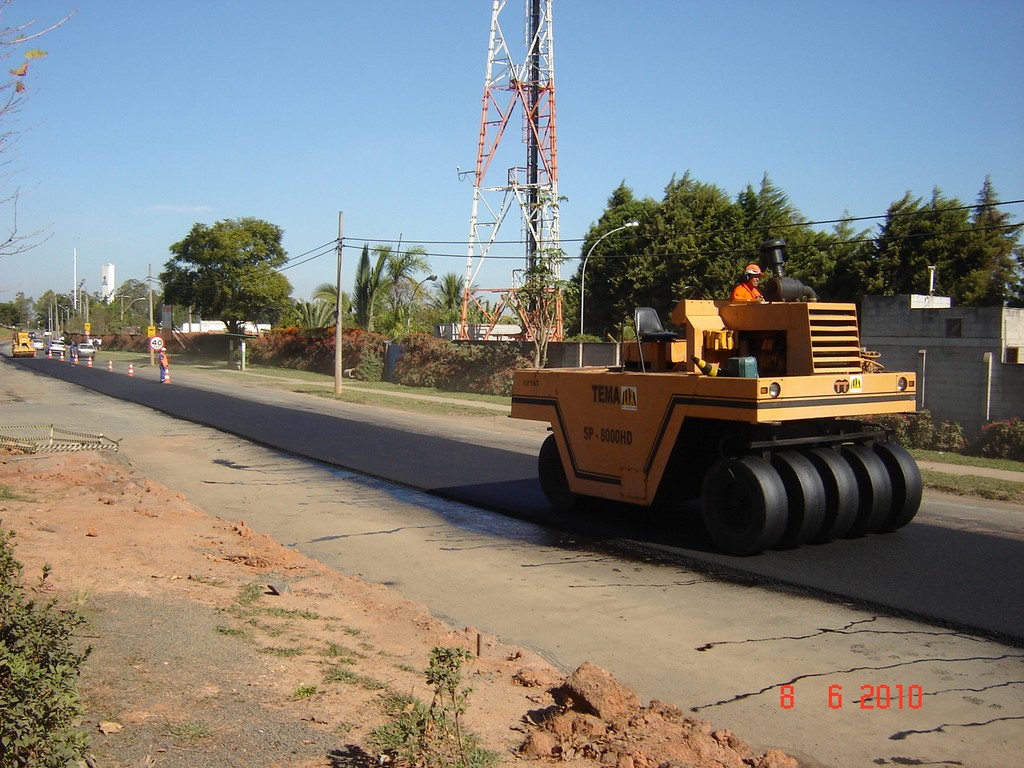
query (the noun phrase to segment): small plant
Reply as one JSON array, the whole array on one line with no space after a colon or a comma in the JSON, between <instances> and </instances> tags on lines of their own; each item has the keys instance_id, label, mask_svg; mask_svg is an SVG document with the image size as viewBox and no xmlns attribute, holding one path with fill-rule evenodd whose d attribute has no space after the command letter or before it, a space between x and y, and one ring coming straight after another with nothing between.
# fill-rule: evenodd
<instances>
[{"instance_id":1,"label":"small plant","mask_svg":"<svg viewBox=\"0 0 1024 768\"><path fill-rule=\"evenodd\" d=\"M252 583L243 587L236 598L239 603L246 606L251 606L260 600L263 594L263 585Z\"/></svg>"},{"instance_id":2,"label":"small plant","mask_svg":"<svg viewBox=\"0 0 1024 768\"><path fill-rule=\"evenodd\" d=\"M21 498L9 485L0 485L0 500L15 500Z\"/></svg>"},{"instance_id":3,"label":"small plant","mask_svg":"<svg viewBox=\"0 0 1024 768\"><path fill-rule=\"evenodd\" d=\"M267 646L258 649L260 653L284 658L300 656L304 654L304 649L293 647L281 647Z\"/></svg>"},{"instance_id":4,"label":"small plant","mask_svg":"<svg viewBox=\"0 0 1024 768\"><path fill-rule=\"evenodd\" d=\"M247 638L247 633L243 630L222 625L218 625L215 629L216 633L227 636L242 638Z\"/></svg>"},{"instance_id":5,"label":"small plant","mask_svg":"<svg viewBox=\"0 0 1024 768\"><path fill-rule=\"evenodd\" d=\"M359 676L355 673L341 664L336 664L327 669L324 675L325 682L338 682L350 684L354 684L358 682Z\"/></svg>"},{"instance_id":6,"label":"small plant","mask_svg":"<svg viewBox=\"0 0 1024 768\"><path fill-rule=\"evenodd\" d=\"M206 725L200 721L185 721L187 722L171 725L168 729L168 734L176 740L188 742L196 742L213 735L213 731Z\"/></svg>"},{"instance_id":7,"label":"small plant","mask_svg":"<svg viewBox=\"0 0 1024 768\"><path fill-rule=\"evenodd\" d=\"M339 644L329 642L326 649L323 654L324 657L332 659L337 663L342 664L355 664L360 657L359 654Z\"/></svg>"},{"instance_id":8,"label":"small plant","mask_svg":"<svg viewBox=\"0 0 1024 768\"><path fill-rule=\"evenodd\" d=\"M435 692L429 707L414 697L395 695L388 696L383 700L385 711L392 719L389 723L374 730L369 737L370 745L395 759L426 768L486 768L496 762L497 754L480 748L478 737L463 730L462 719L471 689L462 685L461 667L472 656L466 649L435 647L430 654L430 664L424 675Z\"/></svg>"},{"instance_id":9,"label":"small plant","mask_svg":"<svg viewBox=\"0 0 1024 768\"><path fill-rule=\"evenodd\" d=\"M388 690L388 685L380 681L356 673L345 667L344 662L331 666L324 674L324 681L342 683L350 685L355 685L369 691L384 690Z\"/></svg>"},{"instance_id":10,"label":"small plant","mask_svg":"<svg viewBox=\"0 0 1024 768\"><path fill-rule=\"evenodd\" d=\"M81 757L87 745L87 737L73 726L84 714L76 686L80 668L92 649L79 653L73 649L73 633L85 620L76 611L58 607L56 600L41 602L33 595L45 588L50 568L46 565L34 590L21 583L22 566L14 557L11 541L14 534L0 529L0 714L0 765L39 768L63 768Z\"/></svg>"},{"instance_id":11,"label":"small plant","mask_svg":"<svg viewBox=\"0 0 1024 768\"><path fill-rule=\"evenodd\" d=\"M296 699L301 700L310 698L314 696L318 693L318 689L316 685L303 685L296 688L292 695Z\"/></svg>"}]
</instances>

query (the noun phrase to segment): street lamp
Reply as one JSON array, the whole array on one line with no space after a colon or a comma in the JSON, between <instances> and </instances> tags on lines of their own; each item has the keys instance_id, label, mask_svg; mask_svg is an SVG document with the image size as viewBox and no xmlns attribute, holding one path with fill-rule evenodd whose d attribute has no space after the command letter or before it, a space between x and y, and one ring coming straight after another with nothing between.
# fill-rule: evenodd
<instances>
[{"instance_id":1,"label":"street lamp","mask_svg":"<svg viewBox=\"0 0 1024 768\"><path fill-rule=\"evenodd\" d=\"M123 320L125 314L124 295L119 293L118 297L120 298L121 306L120 319ZM130 312L132 306L136 303L142 301L146 301L148 297L147 296L143 296L134 299L129 303L127 308Z\"/></svg>"},{"instance_id":2,"label":"street lamp","mask_svg":"<svg viewBox=\"0 0 1024 768\"><path fill-rule=\"evenodd\" d=\"M634 228L640 225L638 221L631 221L609 231L597 239L588 251L584 259L581 270L580 303L580 335L584 335L584 316L585 296L584 287L586 266L590 256L600 242L609 236L619 231L629 228Z\"/></svg>"},{"instance_id":3,"label":"street lamp","mask_svg":"<svg viewBox=\"0 0 1024 768\"><path fill-rule=\"evenodd\" d=\"M411 296L410 303L407 314L407 325L406 332L409 333L411 320L411 314L417 293L422 285L427 282L433 282L438 279L436 274L431 274L422 280L415 286Z\"/></svg>"}]
</instances>

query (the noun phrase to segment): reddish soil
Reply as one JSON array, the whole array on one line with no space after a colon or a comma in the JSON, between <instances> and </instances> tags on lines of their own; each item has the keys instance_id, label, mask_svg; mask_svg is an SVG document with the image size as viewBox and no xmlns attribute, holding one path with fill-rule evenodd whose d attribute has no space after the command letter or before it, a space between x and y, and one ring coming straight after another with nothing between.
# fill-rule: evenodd
<instances>
[{"instance_id":1,"label":"reddish soil","mask_svg":"<svg viewBox=\"0 0 1024 768\"><path fill-rule=\"evenodd\" d=\"M369 746L370 731L388 721L380 704L390 691L430 702L433 693L423 676L432 647L465 647L473 656L461 671L471 689L465 723L504 764L531 762L593 767L646 768L657 766L791 768L798 761L775 750L757 755L737 736L659 702L644 703L601 668L586 663L566 679L534 654L468 628L454 629L395 593L334 571L249 529L243 521L226 521L193 507L186 498L140 476L121 455L81 452L32 456L0 455L0 479L18 498L0 501L0 525L15 532L15 556L24 566L24 582L35 584L45 562L53 567L45 590L88 617L80 641L93 646L79 684L87 712L81 727L91 735L90 766L211 766L371 766L390 762Z\"/></svg>"}]
</instances>

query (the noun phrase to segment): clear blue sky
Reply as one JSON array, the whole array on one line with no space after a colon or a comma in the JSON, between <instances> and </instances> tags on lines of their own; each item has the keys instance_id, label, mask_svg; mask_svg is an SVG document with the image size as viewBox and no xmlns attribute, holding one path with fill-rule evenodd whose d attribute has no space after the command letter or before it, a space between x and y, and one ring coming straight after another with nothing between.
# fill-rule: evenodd
<instances>
[{"instance_id":1,"label":"clear blue sky","mask_svg":"<svg viewBox=\"0 0 1024 768\"><path fill-rule=\"evenodd\" d=\"M473 189L455 171L474 167L491 7L486 0L16 0L1 19L6 28L35 18L40 28L79 8L74 18L38 43L50 55L33 65L28 84L32 96L11 126L21 137L4 156L19 191L18 231L45 230L46 241L25 254L0 258L0 302L53 289L67 294L73 283L73 251L88 292L99 291L101 264L115 263L117 283L161 272L172 245L196 224L252 215L281 226L288 255L296 257L336 238L338 210L344 211L346 243L456 241L450 245L430 245L433 272L463 274ZM808 220L878 215L908 190L927 199L934 187L971 204L989 173L1002 200L1024 199L1024 3L1020 0L700 0L554 0L554 28L562 238L570 256L622 180L639 196L659 198L672 176L687 172L734 195L767 173ZM336 261L331 254L287 271L296 298L307 298L316 284L335 281ZM476 281L481 288L506 288L521 262L490 260ZM509 0L501 18L509 43L519 45L524 21L522 0ZM519 237L516 214L501 227L502 241ZM357 251L346 251L346 290L350 287ZM1004 209L1024 220L1024 205ZM500 253L522 255L513 245Z\"/></svg>"}]
</instances>

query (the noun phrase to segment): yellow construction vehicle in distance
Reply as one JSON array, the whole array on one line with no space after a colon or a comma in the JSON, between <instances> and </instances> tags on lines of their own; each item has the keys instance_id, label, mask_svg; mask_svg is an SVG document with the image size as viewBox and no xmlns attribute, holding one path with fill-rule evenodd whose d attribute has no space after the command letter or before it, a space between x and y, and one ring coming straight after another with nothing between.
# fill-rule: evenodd
<instances>
[{"instance_id":1,"label":"yellow construction vehicle in distance","mask_svg":"<svg viewBox=\"0 0 1024 768\"><path fill-rule=\"evenodd\" d=\"M12 341L12 357L35 357L36 351L32 344L32 340L28 332L21 331L17 331L13 334Z\"/></svg>"}]
</instances>

